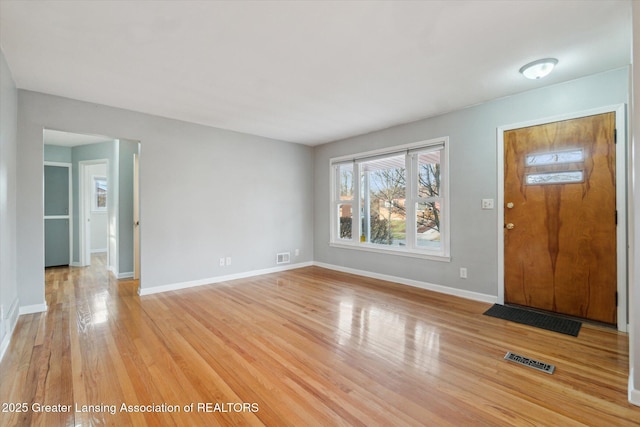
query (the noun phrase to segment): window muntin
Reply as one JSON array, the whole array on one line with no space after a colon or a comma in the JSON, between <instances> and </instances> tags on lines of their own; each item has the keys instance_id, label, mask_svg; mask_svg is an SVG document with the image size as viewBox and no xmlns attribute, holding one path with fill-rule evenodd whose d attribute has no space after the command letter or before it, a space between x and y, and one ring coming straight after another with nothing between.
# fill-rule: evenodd
<instances>
[{"instance_id":1,"label":"window muntin","mask_svg":"<svg viewBox=\"0 0 640 427\"><path fill-rule=\"evenodd\" d=\"M447 231L448 211L446 138L415 144L410 144L383 152L365 153L348 158L332 159L333 193L332 228L331 243L352 248L395 253L439 259L448 258L448 238Z\"/></svg>"}]
</instances>

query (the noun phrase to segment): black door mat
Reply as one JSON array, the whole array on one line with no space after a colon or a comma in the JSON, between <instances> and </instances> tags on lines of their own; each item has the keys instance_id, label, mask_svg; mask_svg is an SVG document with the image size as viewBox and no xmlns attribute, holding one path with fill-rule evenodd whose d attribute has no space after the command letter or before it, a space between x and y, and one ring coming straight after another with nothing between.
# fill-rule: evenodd
<instances>
[{"instance_id":1,"label":"black door mat","mask_svg":"<svg viewBox=\"0 0 640 427\"><path fill-rule=\"evenodd\" d=\"M577 337L579 333L582 324L581 322L540 313L513 307L495 304L483 314L490 316L551 331L565 334Z\"/></svg>"}]
</instances>

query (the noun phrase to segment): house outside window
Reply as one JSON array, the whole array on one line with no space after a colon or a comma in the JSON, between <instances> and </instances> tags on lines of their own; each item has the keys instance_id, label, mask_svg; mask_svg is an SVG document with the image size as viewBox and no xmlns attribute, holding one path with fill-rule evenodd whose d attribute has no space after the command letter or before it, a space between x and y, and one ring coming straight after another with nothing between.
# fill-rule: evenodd
<instances>
[{"instance_id":1,"label":"house outside window","mask_svg":"<svg viewBox=\"0 0 640 427\"><path fill-rule=\"evenodd\" d=\"M332 182L331 245L347 248L442 260L449 260L448 169L447 165L448 137L400 146L385 150L363 153L331 159L331 172Z\"/></svg>"}]
</instances>

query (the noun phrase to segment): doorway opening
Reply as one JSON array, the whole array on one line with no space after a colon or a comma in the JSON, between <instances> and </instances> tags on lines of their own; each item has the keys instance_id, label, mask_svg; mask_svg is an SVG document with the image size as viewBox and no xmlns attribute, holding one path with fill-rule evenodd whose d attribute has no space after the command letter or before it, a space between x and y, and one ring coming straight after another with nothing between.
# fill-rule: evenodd
<instances>
[{"instance_id":1,"label":"doorway opening","mask_svg":"<svg viewBox=\"0 0 640 427\"><path fill-rule=\"evenodd\" d=\"M100 257L99 262L118 279L139 277L139 239L138 184L137 159L140 153L140 142L136 141L99 135L89 135L46 129L43 133L45 162L62 162L68 164L70 173L69 201L69 265L73 267L86 267L91 265L92 257ZM52 242L55 247L59 242Z\"/></svg>"},{"instance_id":2,"label":"doorway opening","mask_svg":"<svg viewBox=\"0 0 640 427\"><path fill-rule=\"evenodd\" d=\"M108 177L109 165L108 159L78 161L79 191L79 246L80 258L78 263L82 266L90 266L92 254L104 254L106 258L106 266L111 265L109 261L109 217L108 204L110 185Z\"/></svg>"}]
</instances>

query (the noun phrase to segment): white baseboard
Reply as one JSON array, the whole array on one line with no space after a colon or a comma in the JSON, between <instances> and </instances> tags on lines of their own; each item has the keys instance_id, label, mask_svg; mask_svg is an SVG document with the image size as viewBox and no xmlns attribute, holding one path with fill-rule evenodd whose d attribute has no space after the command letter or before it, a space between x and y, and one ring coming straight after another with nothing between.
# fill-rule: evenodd
<instances>
[{"instance_id":1,"label":"white baseboard","mask_svg":"<svg viewBox=\"0 0 640 427\"><path fill-rule=\"evenodd\" d=\"M17 322L19 314L18 313L18 299L16 298L11 305L4 319L0 319L2 328L6 328L5 333L0 343L0 361L2 360L8 348L11 341L12 335L15 329Z\"/></svg>"},{"instance_id":2,"label":"white baseboard","mask_svg":"<svg viewBox=\"0 0 640 427\"><path fill-rule=\"evenodd\" d=\"M628 386L628 400L632 405L640 406L640 389L636 388L634 384L634 369L631 367L630 372Z\"/></svg>"},{"instance_id":3,"label":"white baseboard","mask_svg":"<svg viewBox=\"0 0 640 427\"><path fill-rule=\"evenodd\" d=\"M497 296L488 295L430 283L377 273L329 264L314 261L314 265L333 270L392 282L419 288L440 293L477 301L496 304L497 300Z\"/></svg>"},{"instance_id":4,"label":"white baseboard","mask_svg":"<svg viewBox=\"0 0 640 427\"><path fill-rule=\"evenodd\" d=\"M39 304L24 306L20 306L19 310L19 314L21 315L45 312L47 311L47 307L46 303L41 303L43 304Z\"/></svg>"},{"instance_id":5,"label":"white baseboard","mask_svg":"<svg viewBox=\"0 0 640 427\"><path fill-rule=\"evenodd\" d=\"M0 360L1 362L10 344L13 331L14 328L10 328L8 332L5 334L0 343Z\"/></svg>"},{"instance_id":6,"label":"white baseboard","mask_svg":"<svg viewBox=\"0 0 640 427\"><path fill-rule=\"evenodd\" d=\"M82 263L81 265L80 262L78 262L72 261L70 264L71 267L82 267Z\"/></svg>"},{"instance_id":7,"label":"white baseboard","mask_svg":"<svg viewBox=\"0 0 640 427\"><path fill-rule=\"evenodd\" d=\"M425 282L417 281L399 277L365 271L318 262L307 262L284 266L252 271L229 275L208 278L185 282L140 288L138 292L140 296L183 289L210 284L256 276L272 273L301 268L313 265L333 270L397 283L445 294L488 303L497 303L497 297L495 296L478 293Z\"/></svg>"},{"instance_id":8,"label":"white baseboard","mask_svg":"<svg viewBox=\"0 0 640 427\"><path fill-rule=\"evenodd\" d=\"M140 287L138 292L140 296L150 295L157 293L172 291L210 284L262 275L306 267L313 265L312 261L311 262L300 263L259 270L255 270L242 273L214 277L179 283L141 288Z\"/></svg>"}]
</instances>

